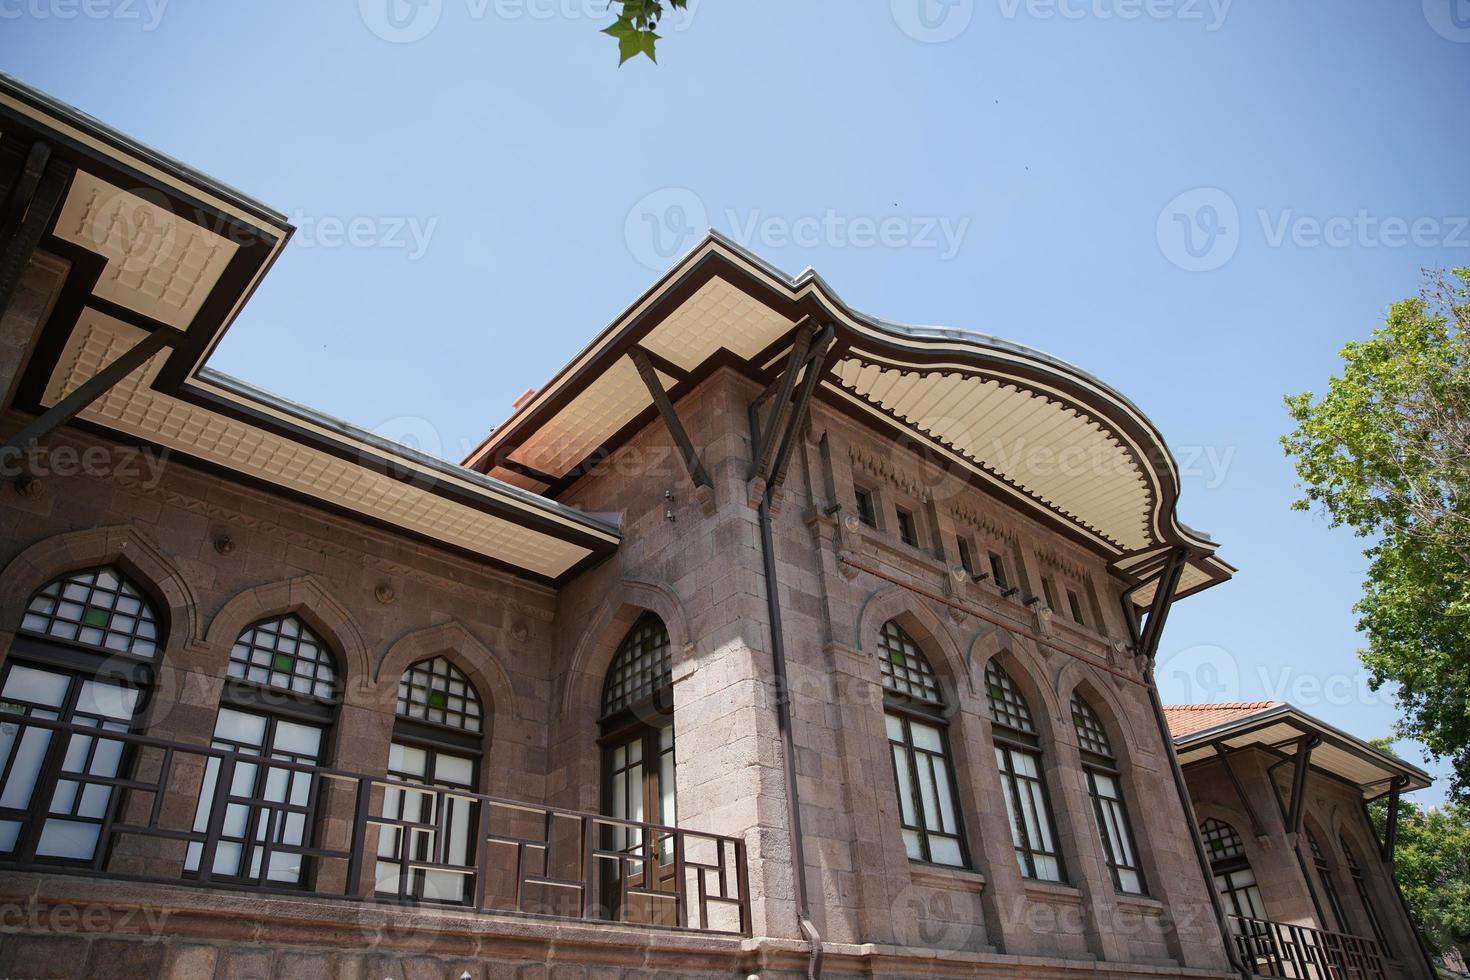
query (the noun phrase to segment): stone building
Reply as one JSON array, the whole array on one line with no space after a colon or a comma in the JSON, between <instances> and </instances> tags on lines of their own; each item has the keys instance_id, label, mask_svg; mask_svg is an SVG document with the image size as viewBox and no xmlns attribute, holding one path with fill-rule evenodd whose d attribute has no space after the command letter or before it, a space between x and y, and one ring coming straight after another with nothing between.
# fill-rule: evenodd
<instances>
[{"instance_id":1,"label":"stone building","mask_svg":"<svg viewBox=\"0 0 1470 980\"><path fill-rule=\"evenodd\" d=\"M792 279L716 235L707 238L501 424L461 466L424 455L211 370L207 358L292 233L279 213L11 79L0 77L0 353L6 480L0 492L0 975L119 977L569 977L1239 976L1243 969L1332 969L1334 976L1426 976L1401 905L1388 899L1383 848L1347 816L1348 789L1319 778L1303 827L1319 821L1344 886L1348 842L1373 889L1389 955L1353 916L1322 919L1290 880L1261 877L1265 909L1306 931L1239 944L1185 792L1187 777L1212 817L1250 826L1207 762L1179 770L1151 671L1171 602L1230 579L1214 543L1177 519L1178 472L1160 433L1123 395L1075 367L1020 345L972 333L904 327L853 311L813 272ZM1272 745L1241 751L1240 780L1279 781ZM1263 836L1289 840L1258 804Z\"/></svg>"}]
</instances>

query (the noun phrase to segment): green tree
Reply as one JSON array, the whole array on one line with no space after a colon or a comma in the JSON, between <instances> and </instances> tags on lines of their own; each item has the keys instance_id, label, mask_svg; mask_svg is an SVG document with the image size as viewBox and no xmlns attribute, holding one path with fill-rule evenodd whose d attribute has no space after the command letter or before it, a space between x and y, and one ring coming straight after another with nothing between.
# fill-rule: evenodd
<instances>
[{"instance_id":1,"label":"green tree","mask_svg":"<svg viewBox=\"0 0 1470 980\"><path fill-rule=\"evenodd\" d=\"M1360 652L1375 689L1392 681L1404 716L1397 734L1420 740L1434 756L1452 760L1452 795L1463 803L1470 797L1470 583L1470 267L1428 275L1422 295L1392 305L1385 322L1367 340L1350 342L1342 350L1343 368L1319 401L1310 392L1286 398L1286 407L1298 427L1282 440L1301 480L1303 498L1295 502L1296 509L1322 508L1332 526L1346 526L1371 541L1364 553L1370 560L1363 596L1355 607L1368 646Z\"/></svg>"},{"instance_id":2,"label":"green tree","mask_svg":"<svg viewBox=\"0 0 1470 980\"><path fill-rule=\"evenodd\" d=\"M1453 948L1470 958L1470 810L1463 804L1452 802L1441 808L1425 808L1411 801L1400 799L1398 814L1399 831L1395 854L1395 875L1411 914L1432 952L1440 957ZM1388 805L1384 798L1369 804L1370 814L1380 835L1384 834ZM1384 749L1392 740L1386 739L1373 743Z\"/></svg>"},{"instance_id":3,"label":"green tree","mask_svg":"<svg viewBox=\"0 0 1470 980\"><path fill-rule=\"evenodd\" d=\"M614 23L602 31L618 40L621 65L641 53L656 63L655 45L662 38L656 32L659 21L665 13L665 2L671 9L686 10L688 0L611 0L611 4L619 4L620 10Z\"/></svg>"}]
</instances>

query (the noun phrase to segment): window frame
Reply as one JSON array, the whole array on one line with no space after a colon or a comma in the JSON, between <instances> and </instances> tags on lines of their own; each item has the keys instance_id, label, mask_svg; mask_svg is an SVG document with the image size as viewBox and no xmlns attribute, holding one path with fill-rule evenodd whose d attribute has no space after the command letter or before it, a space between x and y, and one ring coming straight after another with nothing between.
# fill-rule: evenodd
<instances>
[{"instance_id":1,"label":"window frame","mask_svg":"<svg viewBox=\"0 0 1470 980\"><path fill-rule=\"evenodd\" d=\"M244 759L259 758L257 777L250 800L269 804L262 790L270 769L264 748L273 745L280 721L317 728L321 733L316 763L296 763L326 769L335 756L340 730L338 721L345 690L339 649L296 609L259 616L242 626L231 646L230 663L234 662L234 647L263 624L294 618L319 648L332 675L332 698L326 698L229 674L227 666L211 732L211 745L215 740L221 711L226 709L265 718L267 725L260 756L247 756L235 748L236 766ZM219 875L210 870L209 881L225 881L233 887L259 891L283 890L295 892L312 890L318 863L310 856L302 855L300 873L295 883L270 879L269 868L263 866L259 879L250 877L243 850L241 865L247 874ZM313 774L301 846L309 848L318 843L324 831L320 788L323 778ZM196 806L196 817L200 807L209 806L208 832L219 830L226 816L214 813L215 798L203 796L203 785ZM249 818L252 834L261 808L246 802L251 811ZM247 849L259 846L253 838L245 838ZM201 868L185 871L186 876L199 877Z\"/></svg>"},{"instance_id":2,"label":"window frame","mask_svg":"<svg viewBox=\"0 0 1470 980\"><path fill-rule=\"evenodd\" d=\"M1345 837L1339 836L1339 843L1348 864L1349 876L1352 881L1360 903L1375 938L1383 948L1385 954L1392 956L1392 948L1371 896L1366 873L1358 861L1350 843Z\"/></svg>"},{"instance_id":3,"label":"window frame","mask_svg":"<svg viewBox=\"0 0 1470 980\"><path fill-rule=\"evenodd\" d=\"M856 515L860 525L873 530L879 530L879 516L880 506L877 492L866 486L859 484L854 484L854 491Z\"/></svg>"},{"instance_id":4,"label":"window frame","mask_svg":"<svg viewBox=\"0 0 1470 980\"><path fill-rule=\"evenodd\" d=\"M51 576L29 594L0 669L0 691L8 681L16 665L66 677L68 686L63 705L42 710L55 713L57 723L74 724L78 699L86 681L111 685L138 692L132 714L121 734L144 734L159 665L165 652L170 631L166 607L124 567L113 561L74 568ZM88 643L24 627L24 620L36 598L51 586L75 576L109 572L132 591L151 616L155 634L150 655ZM69 858L36 854L60 783L67 777L66 759L74 738L90 738L85 770L71 775L87 776L101 736L70 735L52 730L27 799L31 817L20 817L16 845L0 859L5 865L103 869L110 859L113 845L111 830L125 792L112 789L102 818L78 818L100 826L91 858ZM136 761L137 747L124 742L113 778L126 779ZM0 791L6 786L21 748L18 739L7 759L0 759ZM79 785L71 809L76 810L87 787L99 784L73 779ZM12 713L0 709L0 723Z\"/></svg>"},{"instance_id":5,"label":"window frame","mask_svg":"<svg viewBox=\"0 0 1470 980\"><path fill-rule=\"evenodd\" d=\"M895 505L896 528L899 539L904 545L916 549L923 549L923 542L922 535L919 528L919 519L916 511L900 505Z\"/></svg>"},{"instance_id":6,"label":"window frame","mask_svg":"<svg viewBox=\"0 0 1470 980\"><path fill-rule=\"evenodd\" d=\"M1116 891L1124 895L1146 896L1150 894L1126 797L1122 770L1100 718L1087 700L1074 692L1072 699L1074 725L1078 730L1078 747L1085 778L1108 868ZM1123 842L1131 852L1132 864L1124 864L1114 852L1104 800L1115 805ZM1083 724L1078 718L1079 709L1089 714L1102 732L1107 755L1088 747L1081 731ZM1098 776L1109 778L1118 792L1116 798L1102 796L1097 787ZM1140 884L1137 890L1125 888L1121 877L1124 871L1132 873Z\"/></svg>"},{"instance_id":7,"label":"window frame","mask_svg":"<svg viewBox=\"0 0 1470 980\"><path fill-rule=\"evenodd\" d=\"M897 620L888 620L879 628L878 655L885 724L884 732L892 765L899 822L903 831L917 833L922 857L907 856L911 862L947 868L972 869L973 865L959 788L958 773L949 732L946 697L942 680L919 644ZM943 824L943 806L939 804L938 792L946 791L955 823L954 833L931 830L923 799L918 755L935 756L933 751L918 746L911 730L915 721L937 731L941 751L937 754L945 768L947 785L934 787L939 808L938 823ZM905 644L902 655L920 660L920 674L933 679L934 694L932 698L913 693L913 682L896 678L892 665L885 671L884 662L891 664L890 641ZM930 835L955 840L960 854L960 864L932 860L934 851ZM902 754L917 825L906 822L895 748ZM889 716L898 720L904 740L896 743L886 730ZM897 636L889 637L890 628Z\"/></svg>"},{"instance_id":8,"label":"window frame","mask_svg":"<svg viewBox=\"0 0 1470 980\"><path fill-rule=\"evenodd\" d=\"M1267 920L1267 912L1252 865L1246 852L1244 840L1232 824L1215 818L1206 818L1199 826L1198 831L1205 845L1207 854L1212 853L1206 835L1208 825L1212 823L1227 829L1239 844L1239 852L1219 858L1210 856L1210 868L1217 894L1228 903L1227 914L1238 918ZM1237 884L1232 877L1242 872L1248 873L1250 880L1247 884ZM1243 910L1239 899L1242 895L1253 899L1250 910Z\"/></svg>"},{"instance_id":9,"label":"window frame","mask_svg":"<svg viewBox=\"0 0 1470 980\"><path fill-rule=\"evenodd\" d=\"M1347 919L1341 897L1332 874L1331 862L1312 830L1305 830L1313 864L1320 886L1336 924L1336 929L1327 929L1324 924L1324 931L1335 931L1347 934L1351 933L1352 927Z\"/></svg>"},{"instance_id":10,"label":"window frame","mask_svg":"<svg viewBox=\"0 0 1470 980\"><path fill-rule=\"evenodd\" d=\"M1013 837L1012 844L1023 876L1028 880L1067 884L1070 880L1045 769L1046 760L1039 733L1034 730L1034 716L1026 699L1004 667L993 660L986 665L986 693L997 765L1003 788L1013 808L1009 814ZM997 718L989 673L991 669L998 671L1005 679L1025 710L1033 730L1028 732ZM1022 816L1026 811L1021 793L1022 781L1038 784L1042 808L1038 817L1045 817L1044 830L1050 834L1055 851L1047 851L1031 840L1029 828ZM1038 877L1036 873L1036 856L1056 861L1057 878ZM1019 772L1014 760L1017 754L1026 755L1033 760L1037 774L1034 778Z\"/></svg>"}]
</instances>

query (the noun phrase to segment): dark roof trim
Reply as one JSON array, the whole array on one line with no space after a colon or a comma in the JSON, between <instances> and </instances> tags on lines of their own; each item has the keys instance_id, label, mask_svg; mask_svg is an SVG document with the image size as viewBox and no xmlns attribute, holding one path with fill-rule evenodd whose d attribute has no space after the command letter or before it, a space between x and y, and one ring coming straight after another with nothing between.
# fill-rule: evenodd
<instances>
[{"instance_id":1,"label":"dark roof trim","mask_svg":"<svg viewBox=\"0 0 1470 980\"><path fill-rule=\"evenodd\" d=\"M1433 778L1424 770L1377 748L1355 736L1305 713L1289 704L1280 704L1173 739L1176 749L1180 753L1213 746L1218 743L1250 735L1278 724L1288 724L1307 734L1314 734L1341 750L1408 778L1415 790L1432 785Z\"/></svg>"}]
</instances>

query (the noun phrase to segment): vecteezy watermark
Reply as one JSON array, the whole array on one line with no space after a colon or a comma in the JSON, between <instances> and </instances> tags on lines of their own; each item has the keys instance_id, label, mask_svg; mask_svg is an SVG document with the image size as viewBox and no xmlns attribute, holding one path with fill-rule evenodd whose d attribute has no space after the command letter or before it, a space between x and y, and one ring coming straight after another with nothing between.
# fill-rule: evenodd
<instances>
[{"instance_id":1,"label":"vecteezy watermark","mask_svg":"<svg viewBox=\"0 0 1470 980\"><path fill-rule=\"evenodd\" d=\"M1319 672L1283 663L1261 663L1245 669L1231 651L1216 645L1203 644L1190 646L1161 658L1154 672L1162 694L1172 703L1210 704L1239 701L1244 691L1249 690L1262 700L1288 702L1301 707L1364 707L1394 704L1393 692L1385 685L1374 690L1371 676L1367 670Z\"/></svg>"},{"instance_id":2,"label":"vecteezy watermark","mask_svg":"<svg viewBox=\"0 0 1470 980\"><path fill-rule=\"evenodd\" d=\"M384 41L401 44L419 41L433 33L446 16L464 18L475 22L491 19L503 21L523 21L582 20L610 23L613 16L608 0L452 0L448 4L443 0L358 0L359 16L370 32ZM663 33L688 31L702 0L689 0L683 9L667 5L658 29Z\"/></svg>"},{"instance_id":3,"label":"vecteezy watermark","mask_svg":"<svg viewBox=\"0 0 1470 980\"><path fill-rule=\"evenodd\" d=\"M1470 248L1470 215L1412 216L1379 215L1362 208L1353 213L1322 217L1299 214L1291 208L1275 211L1258 208L1255 214L1263 244L1271 248L1293 247L1300 248ZM1220 188L1208 187L1189 190L1171 200L1159 214L1155 232L1161 252L1171 262L1185 271L1203 272L1219 269L1234 257L1247 230L1235 201Z\"/></svg>"},{"instance_id":4,"label":"vecteezy watermark","mask_svg":"<svg viewBox=\"0 0 1470 980\"><path fill-rule=\"evenodd\" d=\"M388 215L359 215L346 218L334 215L312 215L299 210L290 214L290 221L297 228L291 242L301 248L370 248L405 251L408 260L417 260L425 254L438 224L438 217L424 219L416 216Z\"/></svg>"},{"instance_id":5,"label":"vecteezy watermark","mask_svg":"<svg viewBox=\"0 0 1470 980\"><path fill-rule=\"evenodd\" d=\"M893 19L902 32L915 40L926 43L940 43L952 40L964 33L973 19L975 11L975 0L890 0L890 7Z\"/></svg>"},{"instance_id":6,"label":"vecteezy watermark","mask_svg":"<svg viewBox=\"0 0 1470 980\"><path fill-rule=\"evenodd\" d=\"M1448 40L1459 43L1470 43L1470 0L1423 0L1423 12L1427 21L1436 33Z\"/></svg>"},{"instance_id":7,"label":"vecteezy watermark","mask_svg":"<svg viewBox=\"0 0 1470 980\"><path fill-rule=\"evenodd\" d=\"M144 32L156 31L162 20L169 0L0 0L0 20L14 20L29 19L41 21L110 20L139 23Z\"/></svg>"},{"instance_id":8,"label":"vecteezy watermark","mask_svg":"<svg viewBox=\"0 0 1470 980\"><path fill-rule=\"evenodd\" d=\"M997 0L1003 19L1012 20L1020 16L1041 20L1096 20L1100 21L1171 20L1188 23L1199 22L1207 32L1215 32L1223 26L1234 0Z\"/></svg>"},{"instance_id":9,"label":"vecteezy watermark","mask_svg":"<svg viewBox=\"0 0 1470 980\"><path fill-rule=\"evenodd\" d=\"M728 209L723 212L724 232L744 247L761 249L798 248L864 249L868 248L937 250L941 259L953 259L962 247L971 223L969 218L891 215L849 215L830 208L820 213L793 216L769 214L758 208L746 210ZM624 233L629 252L642 264L654 270L665 270L675 258L687 252L710 226L708 210L700 197L688 188L665 188L646 195L626 215Z\"/></svg>"},{"instance_id":10,"label":"vecteezy watermark","mask_svg":"<svg viewBox=\"0 0 1470 980\"><path fill-rule=\"evenodd\" d=\"M1169 260L1182 269L1197 272L1210 271L1220 268L1233 257L1240 244L1240 226L1238 209L1228 194L1216 188L1199 188L1179 194L1165 206L1157 219L1156 236L1160 249Z\"/></svg>"},{"instance_id":11,"label":"vecteezy watermark","mask_svg":"<svg viewBox=\"0 0 1470 980\"><path fill-rule=\"evenodd\" d=\"M140 489L151 490L159 486L168 458L168 450L157 450L151 447L120 447L90 446L83 448L62 444L53 446L35 444L25 447L6 446L0 451L0 479L27 476L35 478L87 476L103 478L116 477L137 480Z\"/></svg>"}]
</instances>

